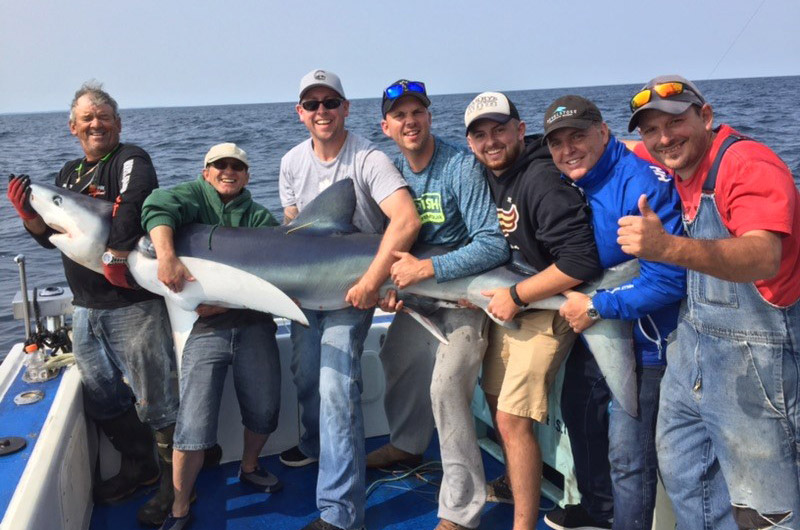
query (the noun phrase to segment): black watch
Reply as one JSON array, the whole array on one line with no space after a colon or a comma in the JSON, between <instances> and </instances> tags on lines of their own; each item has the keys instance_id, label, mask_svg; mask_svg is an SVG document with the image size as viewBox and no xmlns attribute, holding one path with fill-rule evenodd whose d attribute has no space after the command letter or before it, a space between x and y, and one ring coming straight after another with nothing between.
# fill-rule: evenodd
<instances>
[{"instance_id":1,"label":"black watch","mask_svg":"<svg viewBox=\"0 0 800 530\"><path fill-rule=\"evenodd\" d=\"M509 288L510 295L514 303L519 307L526 307L527 304L524 302L522 300L519 296L516 287L517 287L516 283Z\"/></svg>"}]
</instances>

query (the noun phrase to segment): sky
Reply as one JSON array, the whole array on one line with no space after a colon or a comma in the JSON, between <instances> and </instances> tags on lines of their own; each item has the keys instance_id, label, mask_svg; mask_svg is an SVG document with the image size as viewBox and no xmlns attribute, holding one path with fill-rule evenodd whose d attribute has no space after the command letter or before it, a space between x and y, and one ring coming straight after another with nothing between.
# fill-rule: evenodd
<instances>
[{"instance_id":1,"label":"sky","mask_svg":"<svg viewBox=\"0 0 800 530\"><path fill-rule=\"evenodd\" d=\"M75 89L91 78L102 82L123 108L282 102L296 100L299 78L318 67L340 74L348 98L379 97L383 88L400 77L424 81L432 94L644 83L658 74L679 73L693 80L800 74L800 0L664 0L660 2L599 0L550 1L406 0L274 2L270 0L214 2L199 0L148 0L99 2L86 0L0 0L0 113L66 111Z\"/></svg>"}]
</instances>

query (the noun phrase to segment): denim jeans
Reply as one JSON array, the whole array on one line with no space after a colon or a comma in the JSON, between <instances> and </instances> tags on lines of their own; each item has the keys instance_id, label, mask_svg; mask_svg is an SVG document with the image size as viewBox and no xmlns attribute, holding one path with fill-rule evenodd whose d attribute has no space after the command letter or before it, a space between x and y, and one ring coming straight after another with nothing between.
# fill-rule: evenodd
<instances>
[{"instance_id":1,"label":"denim jeans","mask_svg":"<svg viewBox=\"0 0 800 530\"><path fill-rule=\"evenodd\" d=\"M729 282L690 270L687 276L688 296L683 308L676 341L667 348L669 365L663 381L657 431L657 447L663 482L673 504L679 528L748 528L755 527L800 528L800 482L798 478L798 419L800 408L800 302L785 309L766 303L753 284ZM705 193L694 221L686 224L687 233L694 238L730 238L717 211L713 195Z\"/></svg>"},{"instance_id":2,"label":"denim jeans","mask_svg":"<svg viewBox=\"0 0 800 530\"><path fill-rule=\"evenodd\" d=\"M568 432L582 506L596 521L609 521L613 516L614 506L612 492L609 457L609 404L611 400L611 393L594 358L580 337L576 340L566 361L561 403L562 416Z\"/></svg>"},{"instance_id":3,"label":"denim jeans","mask_svg":"<svg viewBox=\"0 0 800 530\"><path fill-rule=\"evenodd\" d=\"M159 299L141 302L115 309L94 309L76 306L73 315L73 347L83 386L86 411L88 416L96 420L108 420L119 416L129 409L134 401L139 419L156 430L175 424L178 408L178 396L174 374L174 356L170 325L164 301Z\"/></svg>"},{"instance_id":4,"label":"denim jeans","mask_svg":"<svg viewBox=\"0 0 800 530\"><path fill-rule=\"evenodd\" d=\"M796 416L796 395L798 391L798 356L782 347L728 339L697 331L696 326L684 320L679 325L678 340L667 349L669 365L663 384L657 433L657 445L663 481L675 509L679 528L736 528L732 506L747 507L763 514L793 513L790 518L781 522L780 528L800 528L800 490L797 472L797 423L788 419Z\"/></svg>"},{"instance_id":5,"label":"denim jeans","mask_svg":"<svg viewBox=\"0 0 800 530\"><path fill-rule=\"evenodd\" d=\"M591 516L599 521L613 520L613 530L651 530L656 492L658 466L655 443L655 435L660 385L666 366L637 366L637 381L639 413L635 418L626 413L610 392L596 362L580 338L575 343L567 366L563 388L562 411L570 439L582 505Z\"/></svg>"},{"instance_id":6,"label":"denim jeans","mask_svg":"<svg viewBox=\"0 0 800 530\"><path fill-rule=\"evenodd\" d=\"M639 413L635 418L625 412L616 399L612 399L609 411L609 457L614 505L612 530L651 530L656 497L658 466L655 441L656 424L661 382L666 366L637 366L637 378Z\"/></svg>"},{"instance_id":7,"label":"denim jeans","mask_svg":"<svg viewBox=\"0 0 800 530\"><path fill-rule=\"evenodd\" d=\"M259 434L271 434L277 426L280 403L280 388L281 376L279 352L275 336L276 326L271 316L263 315L262 319L251 321L240 326L211 329L205 327L199 328L197 321L184 347L181 368L180 389L181 403L174 438L174 448L185 451L203 450L216 444L219 412L228 365L232 365L234 386L241 413L243 425L252 432Z\"/></svg>"},{"instance_id":8,"label":"denim jeans","mask_svg":"<svg viewBox=\"0 0 800 530\"><path fill-rule=\"evenodd\" d=\"M314 439L318 439L319 471L317 482L317 506L324 521L345 529L361 528L364 524L365 498L365 471L364 424L361 406L362 377L361 370L361 354L372 320L373 310L364 311L349 307L332 311L303 311L309 322L309 328L296 325L292 327L293 356L292 369L302 411L301 421L306 430L301 447L306 456L314 456ZM313 432L315 425L319 431L316 437Z\"/></svg>"}]
</instances>

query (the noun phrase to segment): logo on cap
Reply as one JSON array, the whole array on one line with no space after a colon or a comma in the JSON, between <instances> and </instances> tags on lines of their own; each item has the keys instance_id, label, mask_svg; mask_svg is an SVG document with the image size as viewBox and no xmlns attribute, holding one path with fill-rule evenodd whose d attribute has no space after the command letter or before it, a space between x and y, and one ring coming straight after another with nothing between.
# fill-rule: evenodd
<instances>
[{"instance_id":1,"label":"logo on cap","mask_svg":"<svg viewBox=\"0 0 800 530\"><path fill-rule=\"evenodd\" d=\"M551 124L553 122L558 119L575 115L577 111L573 109L568 109L563 106L558 106L555 110L551 116L547 120L547 124Z\"/></svg>"},{"instance_id":2,"label":"logo on cap","mask_svg":"<svg viewBox=\"0 0 800 530\"><path fill-rule=\"evenodd\" d=\"M326 75L325 71L321 70L317 70L314 74L314 78L317 80L325 80L327 76Z\"/></svg>"},{"instance_id":3,"label":"logo on cap","mask_svg":"<svg viewBox=\"0 0 800 530\"><path fill-rule=\"evenodd\" d=\"M471 113L490 107L498 107L498 98L493 95L489 96L483 96L475 98L470 104L467 110L467 113Z\"/></svg>"}]
</instances>

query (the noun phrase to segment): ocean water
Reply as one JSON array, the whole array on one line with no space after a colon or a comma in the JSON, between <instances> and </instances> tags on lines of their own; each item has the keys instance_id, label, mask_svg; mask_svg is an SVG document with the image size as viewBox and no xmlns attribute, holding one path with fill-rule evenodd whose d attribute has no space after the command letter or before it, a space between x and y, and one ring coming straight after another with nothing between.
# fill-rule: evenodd
<instances>
[{"instance_id":1,"label":"ocean water","mask_svg":"<svg viewBox=\"0 0 800 530\"><path fill-rule=\"evenodd\" d=\"M277 185L280 158L292 147L306 138L308 133L298 119L292 103L121 110L123 142L138 144L151 154L162 187L168 187L195 177L201 172L203 156L211 145L225 141L235 142L247 151L251 164L250 189L255 199L264 204L279 217L281 213ZM729 123L743 133L766 143L784 160L797 177L800 172L800 76L700 81L698 85L714 108L716 123ZM64 161L84 156L77 141L70 135L67 125L70 94L64 94L65 111L56 113L0 115L0 174L3 178L10 173L28 173L35 182L52 183ZM18 253L26 256L28 288L66 284L58 251L42 249L27 235L9 202L4 198L0 202L0 234L0 360L14 343L25 339L22 322L12 320L11 301L19 288L18 271L13 259ZM507 92L527 123L529 132L541 131L544 110L555 98L568 93L578 94L595 101L614 133L620 137L634 138L627 132L628 100L640 85L609 86ZM463 110L475 94L432 95L433 134L464 145ZM352 100L347 125L349 129L376 142L391 156L398 154L394 143L383 135L380 128L380 98Z\"/></svg>"}]
</instances>

